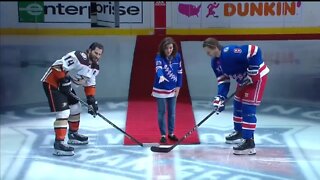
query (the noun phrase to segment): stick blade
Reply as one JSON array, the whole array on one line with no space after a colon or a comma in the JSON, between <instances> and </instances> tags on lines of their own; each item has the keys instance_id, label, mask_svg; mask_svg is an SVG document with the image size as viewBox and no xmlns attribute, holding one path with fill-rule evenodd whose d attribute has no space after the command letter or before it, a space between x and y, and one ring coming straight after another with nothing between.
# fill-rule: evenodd
<instances>
[{"instance_id":1,"label":"stick blade","mask_svg":"<svg viewBox=\"0 0 320 180\"><path fill-rule=\"evenodd\" d=\"M143 147L147 147L158 146L161 144L157 143L142 143Z\"/></svg>"},{"instance_id":2,"label":"stick blade","mask_svg":"<svg viewBox=\"0 0 320 180\"><path fill-rule=\"evenodd\" d=\"M167 153L171 151L171 148L169 147L165 147L153 146L150 148L152 152Z\"/></svg>"}]
</instances>

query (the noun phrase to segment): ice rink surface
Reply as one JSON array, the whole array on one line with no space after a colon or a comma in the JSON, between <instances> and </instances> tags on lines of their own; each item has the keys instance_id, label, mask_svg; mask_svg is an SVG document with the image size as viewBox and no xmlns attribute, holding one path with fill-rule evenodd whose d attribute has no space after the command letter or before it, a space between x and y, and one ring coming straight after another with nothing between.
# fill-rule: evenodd
<instances>
[{"instance_id":1,"label":"ice rink surface","mask_svg":"<svg viewBox=\"0 0 320 180\"><path fill-rule=\"evenodd\" d=\"M1 113L1 179L7 180L16 179L22 180L51 179L102 179L150 179L154 180L177 179L284 179L307 179L313 180L320 179L320 157L319 134L320 124L315 122L320 116L318 109L310 107L297 107L289 105L264 105L259 108L257 129L255 136L257 154L253 156L236 156L232 154L232 145L224 144L224 136L232 130L232 120L231 106L227 106L226 111L218 115L214 115L199 128L201 144L197 145L181 145L166 154L151 152L148 147L128 146L123 145L123 134L98 117L94 118L87 114L85 107L81 116L81 128L80 132L89 136L90 141L89 145L81 146L75 146L75 156L69 157L57 157L52 155L53 149L54 132L52 126L55 116L49 113L46 106L40 104L28 108L20 107ZM125 101L119 102L112 102L102 101L100 105L102 114L124 130L127 104ZM194 111L197 123L210 112L210 104L205 101L193 101Z\"/></svg>"},{"instance_id":2,"label":"ice rink surface","mask_svg":"<svg viewBox=\"0 0 320 180\"><path fill-rule=\"evenodd\" d=\"M236 156L232 154L232 145L225 144L223 137L232 131L232 102L228 103L225 111L208 119L199 129L201 144L178 146L168 154L154 153L146 147L123 145L124 135L99 117L93 118L84 107L81 115L80 132L89 136L89 144L84 146L75 146L75 157L57 157L52 155L54 136L53 123L56 116L50 112L39 80L52 61L72 50L83 50L94 40L105 43L106 51L98 79L97 95L100 112L119 127L125 129L127 106L127 99L135 37L16 37L1 37L1 55L0 78L4 85L0 87L2 95L0 113L1 153L0 180L42 180L69 179L122 180L126 179L167 180L198 180L217 179L226 180L295 179L320 180L320 145L319 62L319 47L319 41L254 42L264 49L269 57L267 62L271 70L264 100L257 113L258 122L255 137L257 154L253 156ZM202 51L200 42L182 42L182 49L195 118L198 123L211 111L210 99L216 91L215 82L209 60ZM283 46L287 47L284 53L277 51ZM83 90L77 89L79 96L83 98Z\"/></svg>"}]
</instances>

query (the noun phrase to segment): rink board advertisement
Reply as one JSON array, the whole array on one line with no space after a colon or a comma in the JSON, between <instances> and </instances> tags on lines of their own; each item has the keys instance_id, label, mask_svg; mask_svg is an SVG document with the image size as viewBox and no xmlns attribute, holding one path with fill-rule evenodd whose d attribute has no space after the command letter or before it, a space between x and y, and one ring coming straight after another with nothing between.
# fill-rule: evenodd
<instances>
[{"instance_id":1,"label":"rink board advertisement","mask_svg":"<svg viewBox=\"0 0 320 180\"><path fill-rule=\"evenodd\" d=\"M203 1L182 1L178 2L166 2L166 20L167 28L239 28L280 27L317 27L320 25L319 12L320 2L307 2L301 1L279 2L266 1L256 2L242 2L238 1L230 2L213 1L209 2ZM17 2L0 2L1 26L3 28L63 28L90 28L91 19L90 14L91 7L90 2L85 2L77 1L73 2L55 1L21 1ZM154 27L154 2L132 1L134 2L120 2L120 27L127 28L150 28ZM98 19L100 23L113 24L114 20L114 1L104 1L102 2L97 2Z\"/></svg>"},{"instance_id":2,"label":"rink board advertisement","mask_svg":"<svg viewBox=\"0 0 320 180\"><path fill-rule=\"evenodd\" d=\"M91 28L91 3L87 1L77 1L73 2L61 1L20 1L18 2L0 2L1 24L1 28L75 28ZM130 24L130 27L145 28L149 28L153 25L152 20L153 9L151 8L153 4L149 2L135 1L133 2L121 2L119 7L120 21L120 27L128 27L128 25L121 26L124 24ZM112 1L97 2L97 10L98 20L113 23L114 21L114 2ZM6 15L10 13L10 16Z\"/></svg>"},{"instance_id":3,"label":"rink board advertisement","mask_svg":"<svg viewBox=\"0 0 320 180\"><path fill-rule=\"evenodd\" d=\"M143 23L143 2L136 2L132 1L134 2L119 2L119 22L122 23L139 23L139 24ZM97 20L99 25L108 26L109 26L113 27L115 22L115 11L114 2L108 1L110 2L97 2Z\"/></svg>"},{"instance_id":4,"label":"rink board advertisement","mask_svg":"<svg viewBox=\"0 0 320 180\"><path fill-rule=\"evenodd\" d=\"M91 23L90 16L90 12L91 8L90 6L90 2L60 2L52 1L54 2L44 1L18 1L18 14L20 23Z\"/></svg>"},{"instance_id":5,"label":"rink board advertisement","mask_svg":"<svg viewBox=\"0 0 320 180\"><path fill-rule=\"evenodd\" d=\"M167 3L167 22L168 28L208 28L206 27L218 28L261 27L290 27L292 26L297 27L320 26L320 21L318 17L320 13L318 10L320 7L320 3L316 2L305 2L301 1L279 2L266 1L254 2L253 1L247 2L241 2L237 1L231 2L209 1L188 1L182 2L173 2Z\"/></svg>"}]
</instances>

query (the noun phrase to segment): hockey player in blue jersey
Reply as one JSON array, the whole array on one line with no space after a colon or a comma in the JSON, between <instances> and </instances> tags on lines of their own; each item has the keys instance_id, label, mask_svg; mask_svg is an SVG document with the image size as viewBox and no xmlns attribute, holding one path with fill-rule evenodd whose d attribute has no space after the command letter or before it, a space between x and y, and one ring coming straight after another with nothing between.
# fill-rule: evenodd
<instances>
[{"instance_id":1,"label":"hockey player in blue jersey","mask_svg":"<svg viewBox=\"0 0 320 180\"><path fill-rule=\"evenodd\" d=\"M224 110L224 100L226 99L230 86L230 76L237 81L237 88L233 105L234 108L233 113L234 131L226 137L226 143L239 143L237 146L233 147L234 154L238 155L245 154L251 155L256 154L254 138L254 132L256 128L256 108L261 102L267 80L267 76L269 69L262 59L262 53L260 48L255 45L243 45L239 46L235 45L224 46L220 45L219 41L213 38L207 38L203 43L203 47L207 54L212 57L211 64L213 70L217 78L218 84L218 92L212 103L217 112L220 112Z\"/></svg>"},{"instance_id":2,"label":"hockey player in blue jersey","mask_svg":"<svg viewBox=\"0 0 320 180\"><path fill-rule=\"evenodd\" d=\"M181 57L178 52L178 48L174 40L170 37L165 37L161 42L159 46L159 51L155 59L155 78L152 92L152 96L156 98L158 107L158 123L161 135L160 143L167 143L166 136L166 125L165 121L166 103L168 110L168 138L171 140L176 141L179 139L174 135L175 120L176 102L179 91L182 84L182 74Z\"/></svg>"}]
</instances>

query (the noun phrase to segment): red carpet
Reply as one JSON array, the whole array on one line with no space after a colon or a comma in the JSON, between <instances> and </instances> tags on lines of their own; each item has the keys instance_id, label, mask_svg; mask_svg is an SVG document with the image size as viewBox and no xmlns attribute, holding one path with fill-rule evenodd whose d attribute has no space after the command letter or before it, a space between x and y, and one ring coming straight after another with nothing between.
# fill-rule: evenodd
<instances>
[{"instance_id":1,"label":"red carpet","mask_svg":"<svg viewBox=\"0 0 320 180\"><path fill-rule=\"evenodd\" d=\"M157 106L155 98L151 96L155 72L154 58L157 52L159 43L163 37L161 36L138 36L136 43L132 68L128 103L128 107L126 125L126 132L133 136L142 143L154 143L159 142L160 136L160 131L157 122ZM186 73L184 69L183 83L183 87L181 88L177 103L175 130L175 134L180 138L195 126L195 121L186 77ZM200 143L197 130L186 139L182 144L198 144ZM124 143L126 145L134 145L136 144L126 137L125 136ZM175 38L179 47L180 47L180 42ZM168 145L175 142L168 141Z\"/></svg>"}]
</instances>

